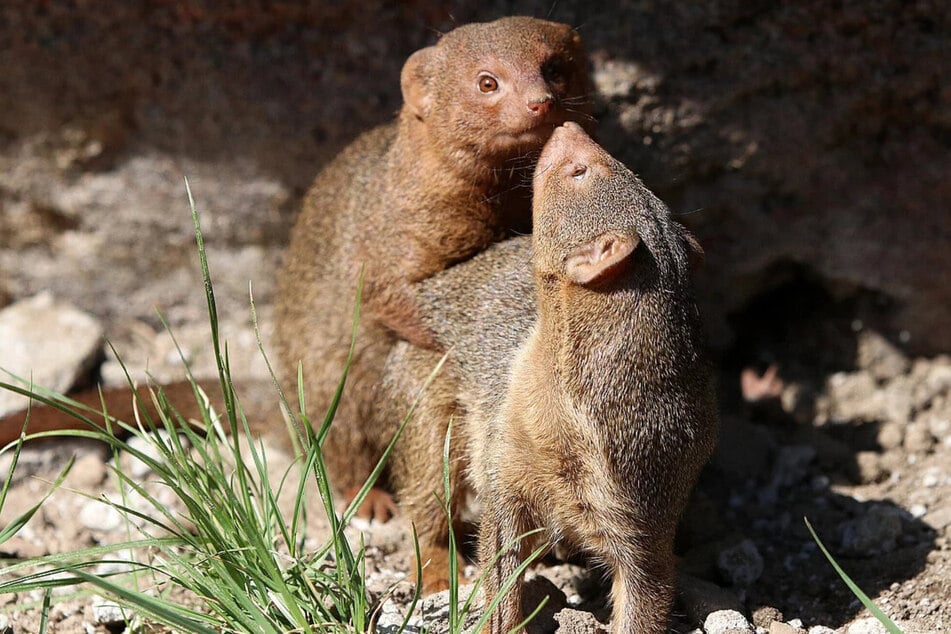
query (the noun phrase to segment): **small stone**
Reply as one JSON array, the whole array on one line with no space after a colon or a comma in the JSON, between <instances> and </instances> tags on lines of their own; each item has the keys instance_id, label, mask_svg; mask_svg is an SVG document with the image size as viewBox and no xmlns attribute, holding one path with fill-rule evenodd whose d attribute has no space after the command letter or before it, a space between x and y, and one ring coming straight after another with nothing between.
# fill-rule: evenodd
<instances>
[{"instance_id":1,"label":"small stone","mask_svg":"<svg viewBox=\"0 0 951 634\"><path fill-rule=\"evenodd\" d=\"M931 434L929 427L926 422L915 422L907 425L903 444L906 451L914 453L926 453L930 451L934 445L934 438Z\"/></svg>"},{"instance_id":2,"label":"small stone","mask_svg":"<svg viewBox=\"0 0 951 634\"><path fill-rule=\"evenodd\" d=\"M54 300L51 294L41 293L0 310L0 367L40 386L61 393L68 391L89 371L101 353L103 328L95 318L68 304ZM12 392L0 391L0 416L25 409L29 399ZM9 380L4 372L3 379Z\"/></svg>"},{"instance_id":3,"label":"small stone","mask_svg":"<svg viewBox=\"0 0 951 634\"><path fill-rule=\"evenodd\" d=\"M942 439L951 438L951 417L936 413L932 413L927 416L924 419L932 436L938 439Z\"/></svg>"},{"instance_id":4,"label":"small stone","mask_svg":"<svg viewBox=\"0 0 951 634\"><path fill-rule=\"evenodd\" d=\"M821 625L817 625L809 628L808 630L808 634L835 634L835 630L829 627Z\"/></svg>"},{"instance_id":5,"label":"small stone","mask_svg":"<svg viewBox=\"0 0 951 634\"><path fill-rule=\"evenodd\" d=\"M554 619L558 624L557 630L559 633L574 634L606 634L609 630L602 624L589 612L576 610L569 608L564 608L554 614Z\"/></svg>"},{"instance_id":6,"label":"small stone","mask_svg":"<svg viewBox=\"0 0 951 634\"><path fill-rule=\"evenodd\" d=\"M10 622L9 617L5 614L0 614L0 634L14 634L14 630L13 626Z\"/></svg>"},{"instance_id":7,"label":"small stone","mask_svg":"<svg viewBox=\"0 0 951 634\"><path fill-rule=\"evenodd\" d=\"M773 622L778 621L782 622L784 620L782 612L777 608L770 606L761 606L752 611L752 621L755 626L760 627L768 627Z\"/></svg>"},{"instance_id":8,"label":"small stone","mask_svg":"<svg viewBox=\"0 0 951 634\"><path fill-rule=\"evenodd\" d=\"M128 614L116 603L100 597L94 597L93 602L93 613L95 621L107 627L116 627L127 623L127 617L132 615Z\"/></svg>"},{"instance_id":9,"label":"small stone","mask_svg":"<svg viewBox=\"0 0 951 634\"><path fill-rule=\"evenodd\" d=\"M171 441L169 432L163 429L159 429L155 432L142 435L135 435L128 439L127 443L129 448L157 462L162 462L163 456L160 445L169 446ZM123 458L123 468L135 479L140 480L146 478L152 471L150 466L145 462L129 454ZM184 437L180 438L183 445L187 447Z\"/></svg>"},{"instance_id":10,"label":"small stone","mask_svg":"<svg viewBox=\"0 0 951 634\"><path fill-rule=\"evenodd\" d=\"M735 634L741 632L753 632L753 627L740 612L729 610L719 610L709 614L704 621L703 627L705 634Z\"/></svg>"},{"instance_id":11,"label":"small stone","mask_svg":"<svg viewBox=\"0 0 951 634\"><path fill-rule=\"evenodd\" d=\"M882 481L886 475L886 471L882 464L880 456L877 452L871 451L860 451L855 454L855 478L859 484L869 484Z\"/></svg>"},{"instance_id":12,"label":"small stone","mask_svg":"<svg viewBox=\"0 0 951 634\"><path fill-rule=\"evenodd\" d=\"M102 484L106 477L107 471L107 467L101 456L94 453L89 453L85 455L77 458L67 477L66 483L68 487L84 490L89 490L97 487Z\"/></svg>"},{"instance_id":13,"label":"small stone","mask_svg":"<svg viewBox=\"0 0 951 634\"><path fill-rule=\"evenodd\" d=\"M858 620L849 625L846 631L846 634L888 634L887 629L875 617L870 617Z\"/></svg>"},{"instance_id":14,"label":"small stone","mask_svg":"<svg viewBox=\"0 0 951 634\"><path fill-rule=\"evenodd\" d=\"M931 402L940 395L951 392L951 365L935 364L922 360L923 364L920 369L922 380L916 387L914 394L915 402L923 404L927 404Z\"/></svg>"},{"instance_id":15,"label":"small stone","mask_svg":"<svg viewBox=\"0 0 951 634\"><path fill-rule=\"evenodd\" d=\"M437 634L443 632L448 632L449 591L446 590L424 598L419 606L423 623L432 634ZM463 625L463 631L470 631L481 616L481 609L476 609L469 612ZM467 600L473 589L473 585L461 585L459 589L458 599L460 606ZM481 605L481 599L476 599L476 605Z\"/></svg>"},{"instance_id":16,"label":"small stone","mask_svg":"<svg viewBox=\"0 0 951 634\"><path fill-rule=\"evenodd\" d=\"M856 363L859 368L869 371L872 376L879 380L886 380L905 373L910 369L910 362L901 350L876 331L869 329L863 329L857 337L857 346Z\"/></svg>"},{"instance_id":17,"label":"small stone","mask_svg":"<svg viewBox=\"0 0 951 634\"><path fill-rule=\"evenodd\" d=\"M921 483L924 488L933 488L941 485L942 475L940 471L934 469L930 469L922 475Z\"/></svg>"},{"instance_id":18,"label":"small stone","mask_svg":"<svg viewBox=\"0 0 951 634\"><path fill-rule=\"evenodd\" d=\"M805 631L801 629L780 621L773 621L768 628L768 634L801 634Z\"/></svg>"},{"instance_id":19,"label":"small stone","mask_svg":"<svg viewBox=\"0 0 951 634\"><path fill-rule=\"evenodd\" d=\"M808 474L808 468L815 458L817 453L814 447L807 445L793 445L780 447L773 468L772 480L770 486L774 488L791 486L800 483Z\"/></svg>"},{"instance_id":20,"label":"small stone","mask_svg":"<svg viewBox=\"0 0 951 634\"><path fill-rule=\"evenodd\" d=\"M403 629L403 624L405 617L400 611L383 609L378 617L373 631L378 634L417 634L420 630L417 623L411 618L407 624L407 628Z\"/></svg>"},{"instance_id":21,"label":"small stone","mask_svg":"<svg viewBox=\"0 0 951 634\"><path fill-rule=\"evenodd\" d=\"M750 539L746 539L735 546L725 549L719 553L717 561L718 569L725 579L733 586L749 586L759 579L763 572L764 562L755 544Z\"/></svg>"},{"instance_id":22,"label":"small stone","mask_svg":"<svg viewBox=\"0 0 951 634\"><path fill-rule=\"evenodd\" d=\"M870 556L890 552L895 549L898 539L902 533L901 511L897 508L880 506L871 506L867 512L860 516L839 525L840 542L844 553L851 556Z\"/></svg>"},{"instance_id":23,"label":"small stone","mask_svg":"<svg viewBox=\"0 0 951 634\"><path fill-rule=\"evenodd\" d=\"M951 505L932 510L923 516L923 521L938 532L942 531L951 526Z\"/></svg>"},{"instance_id":24,"label":"small stone","mask_svg":"<svg viewBox=\"0 0 951 634\"><path fill-rule=\"evenodd\" d=\"M877 440L880 447L885 450L895 449L901 446L905 437L905 429L903 425L893 422L886 422L880 428L877 436Z\"/></svg>"},{"instance_id":25,"label":"small stone","mask_svg":"<svg viewBox=\"0 0 951 634\"><path fill-rule=\"evenodd\" d=\"M93 500L84 504L79 514L79 522L85 527L92 530L104 532L110 532L116 530L122 525L124 518L115 508L101 501Z\"/></svg>"}]
</instances>

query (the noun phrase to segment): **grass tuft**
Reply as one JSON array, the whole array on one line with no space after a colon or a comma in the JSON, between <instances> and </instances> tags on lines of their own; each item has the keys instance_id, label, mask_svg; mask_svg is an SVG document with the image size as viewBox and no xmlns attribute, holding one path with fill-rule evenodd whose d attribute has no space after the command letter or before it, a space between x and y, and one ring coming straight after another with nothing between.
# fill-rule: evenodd
<instances>
[{"instance_id":1,"label":"grass tuft","mask_svg":"<svg viewBox=\"0 0 951 634\"><path fill-rule=\"evenodd\" d=\"M119 512L127 520L125 541L11 563L0 570L0 594L43 591L39 631L48 630L51 593L71 587L79 594L94 590L132 615L131 622L160 624L174 631L199 633L244 632L279 634L294 632L370 632L381 603L392 594L393 587L374 603L367 592L365 543L351 544L343 532L377 479L425 390L442 368L445 356L430 375L369 478L346 509L338 514L322 448L346 384L360 313L359 287L353 313L353 335L346 366L331 403L316 430L311 424L303 396L303 377L298 369L299 409L291 408L264 352L250 289L252 324L287 422L297 460L275 480L263 445L253 435L232 381L227 347L220 338L217 308L197 209L186 179L185 185L195 229L223 410L215 412L178 349L202 417L198 424L187 421L158 385L137 393L129 371L122 365L137 407L134 421L111 418L102 401L103 425L89 418L96 410L15 377L21 385L0 382L0 388L23 394L84 423L86 429L43 432L22 437L2 451L13 451L12 466L0 490L0 509L6 498L25 439L68 436L96 439L110 447L114 455L112 475L121 494L115 499L103 495L95 499ZM450 632L461 632L482 578L460 608L455 535L450 534ZM154 496L152 489L122 470L121 453L145 464L176 501L170 507ZM0 531L0 544L19 532L63 482L74 462L70 459L51 485L46 496ZM444 507L451 524L449 462L450 425L444 448ZM308 521L318 516L330 532L315 548L307 538ZM420 631L409 626L421 593L416 587L400 630ZM308 509L306 494L313 486L319 495L319 509ZM285 491L293 497L292 509L286 515L277 503ZM506 584L507 589L545 549L543 545ZM420 548L414 531L413 537L419 580ZM134 444L125 439L139 437L146 442ZM99 572L105 564L114 572ZM479 628L488 620L484 613Z\"/></svg>"}]
</instances>

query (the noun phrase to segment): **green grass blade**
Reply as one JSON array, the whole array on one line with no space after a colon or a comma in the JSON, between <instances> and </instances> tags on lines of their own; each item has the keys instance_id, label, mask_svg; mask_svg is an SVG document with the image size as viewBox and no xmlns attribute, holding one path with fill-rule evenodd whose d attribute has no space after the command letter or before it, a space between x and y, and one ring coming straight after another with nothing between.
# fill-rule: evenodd
<instances>
[{"instance_id":1,"label":"green grass blade","mask_svg":"<svg viewBox=\"0 0 951 634\"><path fill-rule=\"evenodd\" d=\"M8 540L15 534L32 518L42 505L63 482L71 469L75 461L75 456L72 456L40 501L26 511L10 521L0 533L0 544ZM8 478L8 482L12 476L12 466ZM19 446L16 451L19 452Z\"/></svg>"},{"instance_id":2,"label":"green grass blade","mask_svg":"<svg viewBox=\"0 0 951 634\"><path fill-rule=\"evenodd\" d=\"M78 570L74 570L73 574L77 577L100 588L110 594L123 600L167 624L180 628L185 631L197 634L218 634L217 630L204 626L196 619L188 616L188 610L142 593L134 591L112 582L105 578Z\"/></svg>"},{"instance_id":3,"label":"green grass blade","mask_svg":"<svg viewBox=\"0 0 951 634\"><path fill-rule=\"evenodd\" d=\"M892 634L903 634L902 630L893 622L889 618L852 580L838 564L826 548L814 530L808 519L804 517L804 521L809 532L820 549L832 566L850 590L882 625Z\"/></svg>"}]
</instances>

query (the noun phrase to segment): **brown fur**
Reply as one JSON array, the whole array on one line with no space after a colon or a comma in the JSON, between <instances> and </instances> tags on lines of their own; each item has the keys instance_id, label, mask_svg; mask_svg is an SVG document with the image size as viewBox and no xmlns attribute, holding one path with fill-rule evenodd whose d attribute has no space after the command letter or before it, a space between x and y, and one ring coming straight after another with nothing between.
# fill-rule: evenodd
<instances>
[{"instance_id":1,"label":"brown fur","mask_svg":"<svg viewBox=\"0 0 951 634\"><path fill-rule=\"evenodd\" d=\"M534 237L512 239L421 284L420 293L427 321L441 343L451 347L452 375L432 393L392 464L400 498L420 500L439 487L433 464L441 464L438 439L446 430L446 411L465 412L457 421L454 445L462 471L457 479L459 489L474 488L482 506L480 560L488 569L486 605L535 544L527 539L506 550L520 535L536 527L546 528L550 540L589 552L613 571L614 633L665 633L673 594L674 573L673 540L675 528L690 491L716 440L716 404L690 285L690 264L696 243L634 175L587 137L579 127L567 124L554 135L540 158L535 177ZM408 394L408 375L423 376L435 355L402 343L393 351L387 371L392 395ZM506 632L522 619L520 583L501 603L486 632ZM416 523L425 523L434 508L420 505L408 507Z\"/></svg>"},{"instance_id":2,"label":"brown fur","mask_svg":"<svg viewBox=\"0 0 951 634\"><path fill-rule=\"evenodd\" d=\"M437 345L421 320L411 285L477 253L515 228L525 230L529 224L529 190L520 187L536 154L558 124L570 119L588 120L585 103L590 90L586 57L577 34L565 25L519 17L460 27L442 37L436 45L415 52L405 64L401 79L404 104L396 121L361 136L320 173L306 196L279 279L277 298L277 350L285 377L291 383L302 364L307 412L323 415L342 375L351 336L351 315L359 271L365 266L363 309L353 363L335 423L324 447L335 486L346 488L361 483L380 456L391 426L377 408L383 363L398 337L428 349ZM479 87L487 71L498 89L484 94Z\"/></svg>"}]
</instances>

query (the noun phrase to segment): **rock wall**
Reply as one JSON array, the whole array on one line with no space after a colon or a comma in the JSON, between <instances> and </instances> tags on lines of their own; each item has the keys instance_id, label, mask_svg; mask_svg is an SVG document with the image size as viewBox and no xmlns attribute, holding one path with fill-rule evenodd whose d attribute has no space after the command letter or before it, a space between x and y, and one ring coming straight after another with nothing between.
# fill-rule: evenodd
<instances>
[{"instance_id":1,"label":"rock wall","mask_svg":"<svg viewBox=\"0 0 951 634\"><path fill-rule=\"evenodd\" d=\"M0 5L0 303L46 290L104 319L112 337L131 322L159 329L152 305L159 304L173 326L203 319L203 298L183 177L187 176L199 204L222 313L246 315L248 279L260 305L272 300L274 274L302 193L315 172L356 134L390 117L399 105L399 68L407 55L458 23L518 12L550 17L578 26L594 59L603 142L657 191L699 236L708 253L700 284L714 345L726 351L752 323L781 317L749 312L764 296L803 281L827 303L844 306L850 323L868 324L915 352L951 351L951 178L951 44L951 14L940 0L776 3L748 0L593 3L571 0L555 2L496 2L478 9L453 2L233 2L146 0L112 3L107 10L91 0L54 0Z\"/></svg>"}]
</instances>

